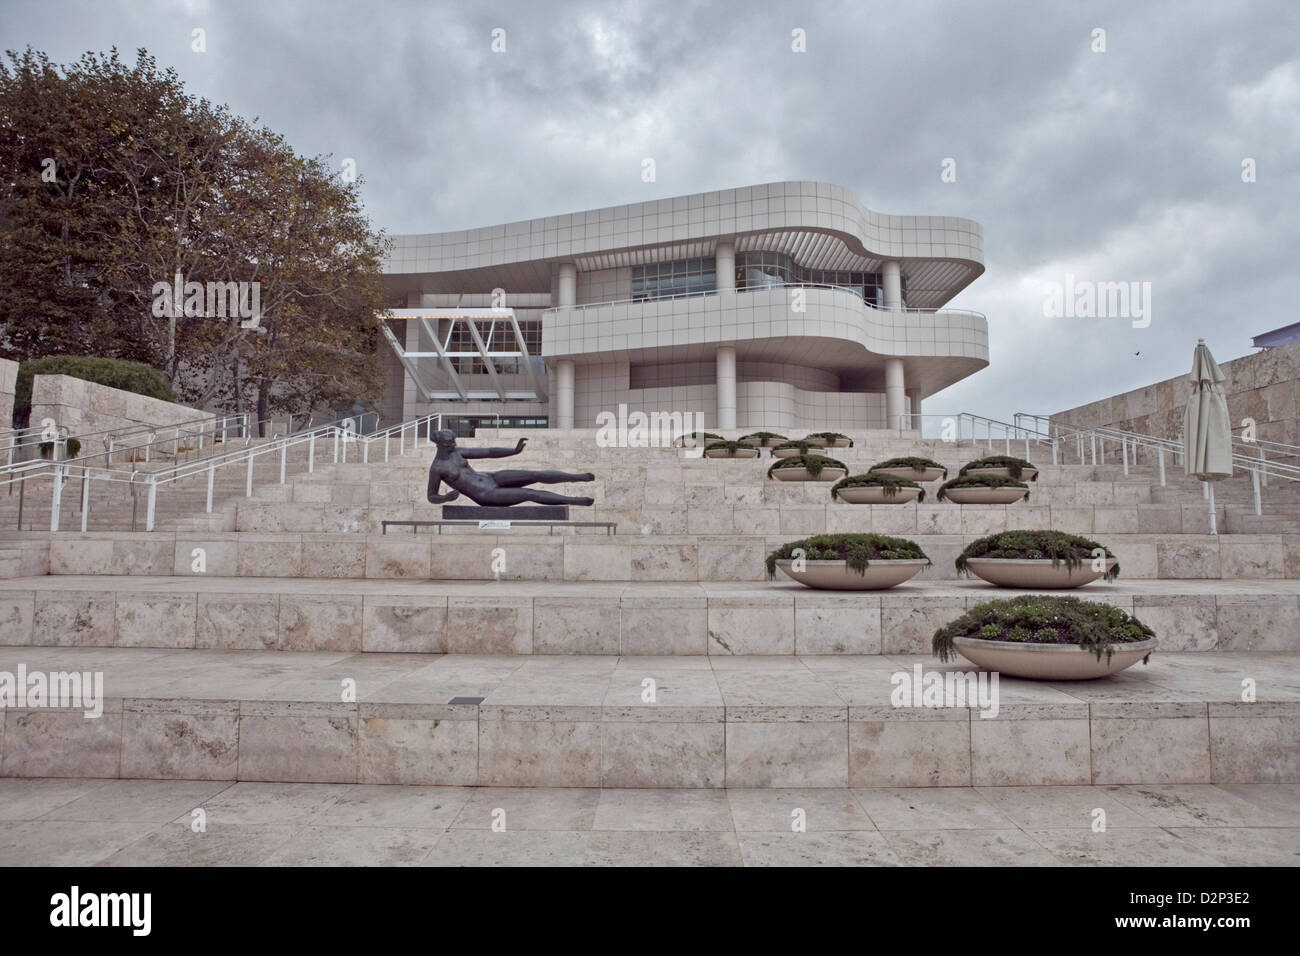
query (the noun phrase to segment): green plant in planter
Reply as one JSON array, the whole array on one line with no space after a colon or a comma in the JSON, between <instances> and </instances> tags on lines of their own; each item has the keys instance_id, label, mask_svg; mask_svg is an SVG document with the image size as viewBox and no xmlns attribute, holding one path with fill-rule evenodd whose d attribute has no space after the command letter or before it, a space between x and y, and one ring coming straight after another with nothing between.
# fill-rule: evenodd
<instances>
[{"instance_id":1,"label":"green plant in planter","mask_svg":"<svg viewBox=\"0 0 1300 956\"><path fill-rule=\"evenodd\" d=\"M819 535L785 544L766 557L767 576L769 580L775 576L778 560L793 559L795 550L803 550L805 560L844 560L849 568L863 575L872 560L924 560L929 564L929 559L916 543L907 539L867 533L845 533L841 534Z\"/></svg>"},{"instance_id":2,"label":"green plant in planter","mask_svg":"<svg viewBox=\"0 0 1300 956\"><path fill-rule=\"evenodd\" d=\"M807 435L805 441L812 439L819 439L823 440L828 444L832 444L836 441L841 440L847 441L849 447L853 447L854 443L852 439L848 436L840 433L830 432L820 432Z\"/></svg>"},{"instance_id":3,"label":"green plant in planter","mask_svg":"<svg viewBox=\"0 0 1300 956\"><path fill-rule=\"evenodd\" d=\"M711 442L705 446L705 452L723 450L727 451L729 457L734 457L738 449L746 449L751 450L756 446L742 440L726 440Z\"/></svg>"},{"instance_id":4,"label":"green plant in planter","mask_svg":"<svg viewBox=\"0 0 1300 956\"><path fill-rule=\"evenodd\" d=\"M673 444L684 446L688 445L695 446L705 445L710 442L724 441L723 437L712 433L698 432L685 433L673 440Z\"/></svg>"},{"instance_id":5,"label":"green plant in planter","mask_svg":"<svg viewBox=\"0 0 1300 956\"><path fill-rule=\"evenodd\" d=\"M786 442L789 440L785 436L766 431L761 431L742 436L739 440L742 442L747 442L763 448L778 442Z\"/></svg>"},{"instance_id":6,"label":"green plant in planter","mask_svg":"<svg viewBox=\"0 0 1300 956\"><path fill-rule=\"evenodd\" d=\"M81 447L81 442L76 438L66 438L62 443L65 447L65 459L72 459L78 457ZM38 446L39 455L44 459L52 459L55 448L61 443L53 441L43 441Z\"/></svg>"},{"instance_id":7,"label":"green plant in planter","mask_svg":"<svg viewBox=\"0 0 1300 956\"><path fill-rule=\"evenodd\" d=\"M966 475L970 470L985 468L1007 468L1009 476L1019 481L1023 470L1028 469L1037 471L1037 467L1027 460L1010 456L1000 455L995 455L969 462L960 469L959 476ZM1037 479L1036 473L1031 481Z\"/></svg>"},{"instance_id":8,"label":"green plant in planter","mask_svg":"<svg viewBox=\"0 0 1300 956\"><path fill-rule=\"evenodd\" d=\"M988 475L971 475L963 476L959 476L946 482L939 488L936 496L938 500L948 500L946 492L953 489L981 487L987 488L1011 487L1028 489L1027 484L1016 479L1002 476ZM1028 491L1022 500L1027 500L1029 496Z\"/></svg>"},{"instance_id":9,"label":"green plant in planter","mask_svg":"<svg viewBox=\"0 0 1300 956\"><path fill-rule=\"evenodd\" d=\"M948 471L947 467L936 461L922 457L910 456L890 459L873 465L869 471L875 471L881 469L888 469L909 468L920 473L935 468L942 470L943 477L947 479Z\"/></svg>"},{"instance_id":10,"label":"green plant in planter","mask_svg":"<svg viewBox=\"0 0 1300 956\"><path fill-rule=\"evenodd\" d=\"M955 561L956 570L963 575L971 574L966 560L972 558L1019 559L1051 559L1053 569L1063 564L1070 570L1080 567L1084 562L1093 560L1097 551L1103 552L1107 560L1115 558L1111 551L1098 543L1080 536L1049 530L1019 530L999 533L980 538L968 544ZM1105 572L1104 580L1113 582L1119 575L1120 569L1117 562Z\"/></svg>"},{"instance_id":11,"label":"green plant in planter","mask_svg":"<svg viewBox=\"0 0 1300 956\"><path fill-rule=\"evenodd\" d=\"M1071 597L1023 595L1012 598L995 600L980 604L934 633L931 650L944 662L957 658L954 638L963 637L983 640L1058 645L1076 645L1093 653L1099 661L1105 656L1108 663L1113 655L1115 644L1133 643L1155 637L1153 630L1123 610L1112 606Z\"/></svg>"},{"instance_id":12,"label":"green plant in planter","mask_svg":"<svg viewBox=\"0 0 1300 956\"><path fill-rule=\"evenodd\" d=\"M768 470L767 475L770 478L775 470L781 469L806 468L810 476L815 477L819 475L824 468L839 468L847 471L847 467L842 462L835 459L815 454L803 454L776 460Z\"/></svg>"},{"instance_id":13,"label":"green plant in planter","mask_svg":"<svg viewBox=\"0 0 1300 956\"><path fill-rule=\"evenodd\" d=\"M920 485L911 480L891 475L867 473L843 478L834 484L831 489L831 498L838 500L840 490L844 488L863 487L881 487L886 498L896 497L900 488L916 488L919 492L917 501L924 501L925 491Z\"/></svg>"}]
</instances>

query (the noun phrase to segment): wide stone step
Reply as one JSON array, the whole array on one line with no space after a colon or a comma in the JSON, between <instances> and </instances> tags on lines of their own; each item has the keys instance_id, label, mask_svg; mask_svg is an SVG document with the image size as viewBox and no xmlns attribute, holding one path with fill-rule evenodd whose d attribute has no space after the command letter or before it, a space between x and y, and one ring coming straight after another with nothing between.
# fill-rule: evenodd
<instances>
[{"instance_id":1,"label":"wide stone step","mask_svg":"<svg viewBox=\"0 0 1300 956\"><path fill-rule=\"evenodd\" d=\"M194 574L195 549L202 549L204 574L233 577L253 576L392 579L673 582L764 581L766 555L783 544L825 530L805 526L771 534L605 534L602 529L557 529L553 535L539 528L431 533L436 529L395 529L389 534L340 534L158 531L152 532L26 533L12 537L34 553L28 574ZM1113 531L1095 536L1119 558L1123 579L1300 579L1300 536L1279 534L1227 535L1132 533ZM981 524L959 534L913 533L892 526L873 530L912 538L933 561L920 580L956 580L955 558L970 541L1006 527ZM862 523L836 530L867 531Z\"/></svg>"},{"instance_id":2,"label":"wide stone step","mask_svg":"<svg viewBox=\"0 0 1300 956\"><path fill-rule=\"evenodd\" d=\"M783 579L769 584L651 584L314 580L279 578L47 576L0 581L0 640L8 644L353 652L486 654L515 656L582 655L744 656L924 654L930 652L932 633L978 603L1024 593L980 583L912 583L878 593L816 591ZM1164 652L1248 651L1260 653L1300 651L1300 581L1122 582L1111 584L1096 582L1067 594L1108 603L1133 613L1156 632Z\"/></svg>"},{"instance_id":3,"label":"wide stone step","mask_svg":"<svg viewBox=\"0 0 1300 956\"><path fill-rule=\"evenodd\" d=\"M978 702L951 706L896 706L895 690L928 671L964 671L917 657L695 658L511 658L294 652L0 647L0 671L101 673L101 712L24 706L5 709L0 775L11 777L84 777L537 787L802 788L1300 782L1300 655L1154 654L1151 663L1099 681L1048 684L1003 679ZM1241 701L1245 680L1257 687L1257 702Z\"/></svg>"}]
</instances>

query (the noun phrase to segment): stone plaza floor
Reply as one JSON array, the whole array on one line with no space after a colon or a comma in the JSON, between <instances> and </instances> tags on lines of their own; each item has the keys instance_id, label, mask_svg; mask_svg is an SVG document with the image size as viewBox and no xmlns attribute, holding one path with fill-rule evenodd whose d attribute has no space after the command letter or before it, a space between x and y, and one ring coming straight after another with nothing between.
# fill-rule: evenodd
<instances>
[{"instance_id":1,"label":"stone plaza floor","mask_svg":"<svg viewBox=\"0 0 1300 956\"><path fill-rule=\"evenodd\" d=\"M723 790L535 789L42 778L0 780L0 866L347 865L671 865L1034 866L1038 865L1289 866L1300 865L1300 784Z\"/></svg>"}]
</instances>

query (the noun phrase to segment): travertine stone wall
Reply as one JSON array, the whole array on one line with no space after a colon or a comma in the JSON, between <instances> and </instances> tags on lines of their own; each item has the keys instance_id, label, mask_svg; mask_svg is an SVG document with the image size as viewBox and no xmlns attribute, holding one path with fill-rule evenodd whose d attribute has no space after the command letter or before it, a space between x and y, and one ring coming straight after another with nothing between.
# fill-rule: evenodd
<instances>
[{"instance_id":1,"label":"travertine stone wall","mask_svg":"<svg viewBox=\"0 0 1300 956\"><path fill-rule=\"evenodd\" d=\"M63 375L38 375L33 378L31 425L38 425L46 418L52 418L60 428L67 427L71 435L82 435L105 430L139 425L168 426L210 417L210 413Z\"/></svg>"},{"instance_id":2,"label":"travertine stone wall","mask_svg":"<svg viewBox=\"0 0 1300 956\"><path fill-rule=\"evenodd\" d=\"M12 427L12 418L18 369L19 363L13 361L0 359L0 432Z\"/></svg>"},{"instance_id":3,"label":"travertine stone wall","mask_svg":"<svg viewBox=\"0 0 1300 956\"><path fill-rule=\"evenodd\" d=\"M1300 342L1220 363L1226 378L1224 388L1234 429L1240 434L1243 418L1255 419L1258 439L1300 445ZM1161 437L1176 438L1182 431L1185 407L1192 386L1184 375L1055 414L1052 420L1080 427L1108 426Z\"/></svg>"}]
</instances>

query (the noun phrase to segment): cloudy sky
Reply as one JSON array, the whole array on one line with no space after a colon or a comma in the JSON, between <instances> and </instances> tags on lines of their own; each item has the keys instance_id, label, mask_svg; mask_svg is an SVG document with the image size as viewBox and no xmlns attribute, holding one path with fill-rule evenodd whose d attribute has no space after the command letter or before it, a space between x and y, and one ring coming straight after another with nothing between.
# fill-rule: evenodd
<instances>
[{"instance_id":1,"label":"cloudy sky","mask_svg":"<svg viewBox=\"0 0 1300 956\"><path fill-rule=\"evenodd\" d=\"M180 73L190 90L284 133L300 152L355 159L373 224L391 234L449 230L776 180L821 180L848 186L870 207L887 213L967 216L983 223L987 272L950 304L988 315L992 365L926 402L926 413L970 411L1005 419L1016 411L1051 412L1186 372L1197 336L1205 338L1220 361L1250 353L1250 336L1297 321L1300 232L1300 6L1294 0L1119 2L734 2L376 2L372 0L176 0L5 0L0 42L9 50L32 45L61 62L116 46L128 57L141 46ZM1069 274L1078 282L1150 282L1150 320L1045 317L1045 292ZM658 180L642 182L641 160L655 159ZM806 31L806 53L791 50L795 29ZM945 159L955 160L956 182L941 180ZM491 51L496 29L504 30L505 52ZM204 30L205 52L193 50L195 29ZM1255 182L1242 181L1245 160L1253 160Z\"/></svg>"}]
</instances>

